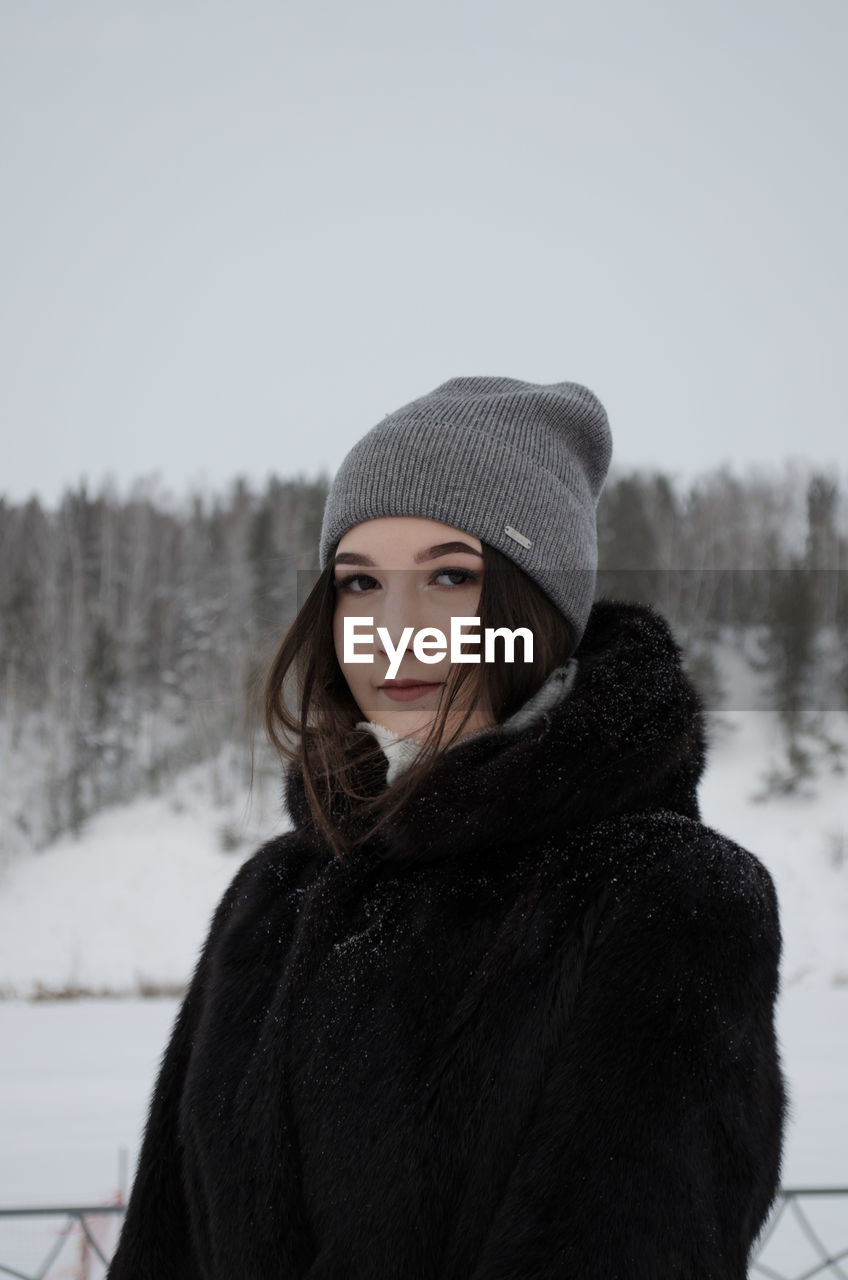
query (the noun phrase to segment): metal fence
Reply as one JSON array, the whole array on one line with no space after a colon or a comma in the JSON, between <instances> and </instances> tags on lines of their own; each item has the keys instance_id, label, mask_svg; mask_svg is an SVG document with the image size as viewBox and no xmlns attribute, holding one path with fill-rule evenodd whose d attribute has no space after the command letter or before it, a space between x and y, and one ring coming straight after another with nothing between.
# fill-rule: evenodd
<instances>
[{"instance_id":1,"label":"metal fence","mask_svg":"<svg viewBox=\"0 0 848 1280\"><path fill-rule=\"evenodd\" d=\"M96 1225L110 1219L116 1219L125 1213L125 1205L121 1203L93 1206L67 1206L0 1208L0 1220L9 1219L24 1220L42 1218L60 1219L60 1225L55 1231L55 1237L46 1254L35 1270L24 1271L0 1261L0 1275L16 1277L16 1280L45 1280L63 1252L68 1253L69 1241L75 1241L77 1245L76 1255L72 1263L74 1280L89 1280L92 1274L92 1264L104 1268L109 1264L112 1250L105 1243Z\"/></svg>"},{"instance_id":2,"label":"metal fence","mask_svg":"<svg viewBox=\"0 0 848 1280\"><path fill-rule=\"evenodd\" d=\"M848 1187L782 1188L774 1208L752 1254L749 1273L753 1277L764 1277L768 1280L810 1280L814 1277L821 1277L825 1280L848 1280Z\"/></svg>"},{"instance_id":3,"label":"metal fence","mask_svg":"<svg viewBox=\"0 0 848 1280\"><path fill-rule=\"evenodd\" d=\"M749 1275L767 1280L848 1280L848 1187L822 1187L818 1188L783 1188L752 1254ZM18 1280L49 1280L50 1273L69 1241L76 1240L77 1250L71 1265L73 1280L90 1280L94 1271L100 1274L108 1265L113 1250L105 1245L102 1232L94 1226L110 1218L112 1242L117 1241L118 1219L126 1212L123 1202L96 1206L62 1206L27 1208L0 1208L0 1219L55 1218L61 1222L50 1248L37 1268L25 1271L0 1262L0 1275L14 1277Z\"/></svg>"}]
</instances>

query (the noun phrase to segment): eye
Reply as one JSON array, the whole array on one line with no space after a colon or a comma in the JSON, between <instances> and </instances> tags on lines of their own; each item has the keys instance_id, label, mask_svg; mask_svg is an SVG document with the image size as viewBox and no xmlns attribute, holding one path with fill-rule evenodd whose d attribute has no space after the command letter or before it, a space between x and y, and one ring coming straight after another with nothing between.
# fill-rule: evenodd
<instances>
[{"instance_id":1,"label":"eye","mask_svg":"<svg viewBox=\"0 0 848 1280\"><path fill-rule=\"evenodd\" d=\"M369 589L369 586L379 585L374 578L364 574L354 574L341 578L333 578L333 588L339 591L347 591L353 594L360 594ZM355 584L365 583L367 586L355 586Z\"/></svg>"},{"instance_id":2,"label":"eye","mask_svg":"<svg viewBox=\"0 0 848 1280\"><path fill-rule=\"evenodd\" d=\"M434 576L437 578L448 575L452 576L460 581L454 581L443 585L450 587L460 587L479 580L479 573L471 569L459 568L447 568L438 570Z\"/></svg>"},{"instance_id":3,"label":"eye","mask_svg":"<svg viewBox=\"0 0 848 1280\"><path fill-rule=\"evenodd\" d=\"M456 589L478 581L481 575L476 571L464 568L453 568L447 567L434 572L433 579L439 585L449 589ZM360 573L332 579L334 590L347 592L353 594L362 594L380 585L376 579L369 575ZM450 578L448 582L438 582L443 578Z\"/></svg>"}]
</instances>

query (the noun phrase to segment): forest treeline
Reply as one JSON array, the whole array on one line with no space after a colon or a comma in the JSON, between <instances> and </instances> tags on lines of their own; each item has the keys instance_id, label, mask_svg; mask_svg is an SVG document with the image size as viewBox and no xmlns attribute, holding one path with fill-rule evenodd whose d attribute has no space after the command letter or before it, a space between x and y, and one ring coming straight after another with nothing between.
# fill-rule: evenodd
<instances>
[{"instance_id":1,"label":"forest treeline","mask_svg":"<svg viewBox=\"0 0 848 1280\"><path fill-rule=\"evenodd\" d=\"M298 571L313 568L328 477L271 480L258 492L239 479L224 496L195 496L180 505L165 499L150 485L137 485L128 496L69 490L55 510L0 500L0 839L6 847L40 847L106 805L161 788L164 780L192 763L217 757L223 744L236 744L244 758L256 726L256 694L265 665L298 603ZM831 475L790 468L740 478L723 469L684 485L660 473L611 474L599 504L599 594L653 602L671 619L708 703L718 708L747 697L738 684L729 695L716 660L718 645L737 647L743 668L758 671L780 715L785 735L785 767L770 778L771 787L790 790L809 775L811 734L838 761L838 747L828 739L820 711L847 706L848 585L840 566L848 564L848 533L838 479Z\"/></svg>"}]
</instances>

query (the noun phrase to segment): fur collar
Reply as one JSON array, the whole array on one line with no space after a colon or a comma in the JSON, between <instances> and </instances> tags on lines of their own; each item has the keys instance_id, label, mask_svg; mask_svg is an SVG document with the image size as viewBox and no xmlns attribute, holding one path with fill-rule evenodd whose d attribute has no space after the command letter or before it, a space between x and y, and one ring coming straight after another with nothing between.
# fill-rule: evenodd
<instances>
[{"instance_id":1,"label":"fur collar","mask_svg":"<svg viewBox=\"0 0 848 1280\"><path fill-rule=\"evenodd\" d=\"M649 606L605 600L596 602L577 653L573 684L568 695L544 705L541 715L526 715L527 703L506 723L464 738L440 758L427 782L359 855L406 863L435 862L480 847L502 846L565 835L568 829L639 811L664 808L698 819L697 786L704 767L705 750L702 703L682 667L681 653L665 621ZM290 765L285 782L286 804L295 828L312 826L300 768ZM370 796L385 786L388 763L384 754L369 765L356 765L355 784ZM333 813L346 836L363 831L356 809L341 804Z\"/></svg>"}]
</instances>

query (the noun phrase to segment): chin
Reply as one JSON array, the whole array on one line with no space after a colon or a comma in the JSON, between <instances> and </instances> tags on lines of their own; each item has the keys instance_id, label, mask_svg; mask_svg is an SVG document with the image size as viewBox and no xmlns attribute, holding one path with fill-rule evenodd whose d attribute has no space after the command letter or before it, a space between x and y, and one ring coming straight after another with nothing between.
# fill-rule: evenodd
<instances>
[{"instance_id":1,"label":"chin","mask_svg":"<svg viewBox=\"0 0 848 1280\"><path fill-rule=\"evenodd\" d=\"M419 712L403 712L393 708L389 710L378 710L372 718L398 733L404 735L411 733L420 734L423 739L434 719L434 714L423 714Z\"/></svg>"},{"instance_id":2,"label":"chin","mask_svg":"<svg viewBox=\"0 0 848 1280\"><path fill-rule=\"evenodd\" d=\"M436 714L435 708L401 708L387 700L380 700L379 705L372 706L366 718L379 723L399 734L420 733L424 737Z\"/></svg>"}]
</instances>

